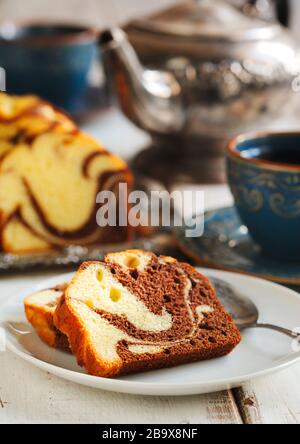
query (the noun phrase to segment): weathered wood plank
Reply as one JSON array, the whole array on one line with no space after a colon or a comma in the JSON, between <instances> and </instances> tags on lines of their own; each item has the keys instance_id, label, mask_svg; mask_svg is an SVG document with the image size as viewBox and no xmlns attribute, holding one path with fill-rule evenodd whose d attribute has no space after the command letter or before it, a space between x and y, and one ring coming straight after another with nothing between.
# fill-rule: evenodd
<instances>
[{"instance_id":1,"label":"weathered wood plank","mask_svg":"<svg viewBox=\"0 0 300 444\"><path fill-rule=\"evenodd\" d=\"M1 353L0 358L0 423L93 423L112 424L117 423L126 424L130 423L179 424L233 424L242 422L231 392L227 392L211 395L174 398L132 396L106 392L81 386L62 380L35 368L9 353Z\"/></svg>"},{"instance_id":2,"label":"weathered wood plank","mask_svg":"<svg viewBox=\"0 0 300 444\"><path fill-rule=\"evenodd\" d=\"M300 365L297 365L281 373L254 381L244 385L241 389L234 390L234 394L243 420L246 424L300 424L300 392L299 387L300 369Z\"/></svg>"},{"instance_id":3,"label":"weathered wood plank","mask_svg":"<svg viewBox=\"0 0 300 444\"><path fill-rule=\"evenodd\" d=\"M232 391L225 391L219 393L207 395L208 401L208 406L207 410L208 416L211 424L242 424L243 421L241 416Z\"/></svg>"}]
</instances>

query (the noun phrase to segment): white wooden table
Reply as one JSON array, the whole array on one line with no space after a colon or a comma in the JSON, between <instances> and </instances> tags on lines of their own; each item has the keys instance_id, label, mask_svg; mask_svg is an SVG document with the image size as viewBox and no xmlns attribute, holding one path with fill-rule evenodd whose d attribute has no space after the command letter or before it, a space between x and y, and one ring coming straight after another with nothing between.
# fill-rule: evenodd
<instances>
[{"instance_id":1,"label":"white wooden table","mask_svg":"<svg viewBox=\"0 0 300 444\"><path fill-rule=\"evenodd\" d=\"M132 396L95 390L70 383L43 372L24 362L9 352L1 352L0 357L0 423L92 423L109 424L120 423L124 424L137 423L173 424L248 423L278 423L291 424L300 423L300 365L291 368L283 373L249 383L238 389L210 395L178 398L148 397ZM126 158L131 156L137 149L147 143L147 137L129 125L116 113L110 112L88 125L85 129L95 136L101 138L110 149ZM33 285L41 279L51 277L52 271L9 276L0 275L0 305L12 295L22 289L24 285L29 283ZM227 187L206 188L207 207L220 206L231 200ZM113 124L119 124L119 131L110 131Z\"/></svg>"}]
</instances>

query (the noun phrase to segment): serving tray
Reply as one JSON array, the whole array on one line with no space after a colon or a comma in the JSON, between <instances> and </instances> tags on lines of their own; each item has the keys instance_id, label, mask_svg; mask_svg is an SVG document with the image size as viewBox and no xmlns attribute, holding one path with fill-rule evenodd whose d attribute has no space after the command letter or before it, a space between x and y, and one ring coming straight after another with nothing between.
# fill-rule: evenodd
<instances>
[{"instance_id":1,"label":"serving tray","mask_svg":"<svg viewBox=\"0 0 300 444\"><path fill-rule=\"evenodd\" d=\"M157 250L162 248L160 243L155 239L140 238L128 243L115 244L111 245L82 247L84 246L70 246L61 250L54 250L51 252L37 254L27 255L0 254L0 272L5 272L39 268L62 267L77 265L85 261L101 260L107 253L120 251L128 249L132 249Z\"/></svg>"}]
</instances>

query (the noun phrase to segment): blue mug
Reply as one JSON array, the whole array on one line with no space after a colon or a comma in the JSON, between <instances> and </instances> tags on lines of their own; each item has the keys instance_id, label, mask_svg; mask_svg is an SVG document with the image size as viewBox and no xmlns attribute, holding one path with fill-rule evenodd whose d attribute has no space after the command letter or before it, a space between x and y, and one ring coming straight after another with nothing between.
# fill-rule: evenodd
<instances>
[{"instance_id":1,"label":"blue mug","mask_svg":"<svg viewBox=\"0 0 300 444\"><path fill-rule=\"evenodd\" d=\"M227 150L228 178L231 189L235 199L235 203L241 219L248 229L251 236L261 247L264 254L273 259L293 262L300 261L300 132L298 133L257 133L239 136L230 142Z\"/></svg>"},{"instance_id":2,"label":"blue mug","mask_svg":"<svg viewBox=\"0 0 300 444\"><path fill-rule=\"evenodd\" d=\"M1 25L0 32L0 66L6 70L6 91L13 94L26 94L30 93L38 95L71 112L84 93L88 85L88 73L97 54L97 34L95 30L73 25L33 24L24 26L11 24Z\"/></svg>"}]
</instances>

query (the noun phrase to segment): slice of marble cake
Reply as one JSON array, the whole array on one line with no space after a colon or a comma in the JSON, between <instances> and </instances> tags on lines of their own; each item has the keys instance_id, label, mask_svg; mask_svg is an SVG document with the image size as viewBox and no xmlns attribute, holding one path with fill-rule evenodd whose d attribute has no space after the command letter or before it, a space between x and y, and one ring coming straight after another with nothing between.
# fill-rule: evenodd
<instances>
[{"instance_id":1,"label":"slice of marble cake","mask_svg":"<svg viewBox=\"0 0 300 444\"><path fill-rule=\"evenodd\" d=\"M60 332L55 326L53 320L54 314L59 301L63 295L67 287L67 283L53 288L39 291L27 297L24 301L25 312L28 320L34 328L42 341L51 347L61 349L66 351L70 350L67 337Z\"/></svg>"},{"instance_id":2,"label":"slice of marble cake","mask_svg":"<svg viewBox=\"0 0 300 444\"><path fill-rule=\"evenodd\" d=\"M57 328L68 337L70 346L79 363L92 375L108 377L160 368L175 366L180 364L220 357L228 354L239 344L241 337L229 314L222 307L210 282L190 265L181 263L171 258L158 257L151 253L139 251L128 251L121 253L108 255L104 262L89 262L82 265L63 296L60 300L54 316L54 322Z\"/></svg>"}]
</instances>

